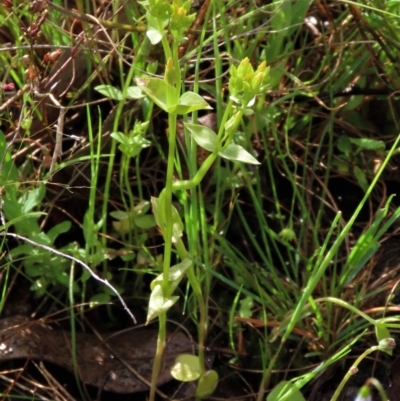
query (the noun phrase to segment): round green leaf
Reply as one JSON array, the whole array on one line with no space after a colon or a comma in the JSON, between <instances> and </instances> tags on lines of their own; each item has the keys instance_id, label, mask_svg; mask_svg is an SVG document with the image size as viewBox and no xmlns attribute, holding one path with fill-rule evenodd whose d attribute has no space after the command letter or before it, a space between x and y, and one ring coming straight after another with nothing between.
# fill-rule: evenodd
<instances>
[{"instance_id":1,"label":"round green leaf","mask_svg":"<svg viewBox=\"0 0 400 401\"><path fill-rule=\"evenodd\" d=\"M200 379L197 388L196 393L196 397L203 398L209 397L214 391L217 386L218 382L219 379L218 374L215 370L210 370L205 373Z\"/></svg>"},{"instance_id":2,"label":"round green leaf","mask_svg":"<svg viewBox=\"0 0 400 401\"><path fill-rule=\"evenodd\" d=\"M199 378L201 374L200 362L198 356L191 355L187 354L182 354L177 357L174 364L171 368L171 374L175 379L180 381L185 382L193 381Z\"/></svg>"}]
</instances>

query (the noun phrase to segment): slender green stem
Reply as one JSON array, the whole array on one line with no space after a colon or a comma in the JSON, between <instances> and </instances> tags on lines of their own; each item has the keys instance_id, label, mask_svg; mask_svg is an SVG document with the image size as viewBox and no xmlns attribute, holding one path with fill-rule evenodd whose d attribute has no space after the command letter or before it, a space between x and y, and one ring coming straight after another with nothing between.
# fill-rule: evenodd
<instances>
[{"instance_id":1,"label":"slender green stem","mask_svg":"<svg viewBox=\"0 0 400 401\"><path fill-rule=\"evenodd\" d=\"M172 243L172 236L173 232L172 227L173 223L172 214L172 189L174 166L174 162L176 135L177 115L171 113L169 116L168 156L167 163L167 171L165 193L164 192L165 222L166 226L162 227L164 240L164 249L163 272L162 291L165 297L167 296L169 289L169 271L171 263ZM156 385L161 365L161 361L166 339L166 312L159 314L159 332L157 346L157 352L153 363L152 380L151 384L150 401L154 401Z\"/></svg>"},{"instance_id":2,"label":"slender green stem","mask_svg":"<svg viewBox=\"0 0 400 401\"><path fill-rule=\"evenodd\" d=\"M159 315L159 327L157 343L157 348L155 357L153 363L153 368L152 372L151 385L149 399L150 401L154 401L156 392L158 376L161 368L162 357L165 345L166 339L166 313L164 313Z\"/></svg>"},{"instance_id":3,"label":"slender green stem","mask_svg":"<svg viewBox=\"0 0 400 401\"><path fill-rule=\"evenodd\" d=\"M206 311L205 302L202 291L197 279L193 266L190 266L187 272L187 276L193 291L198 303L199 309L200 320L199 325L199 335L198 344L200 365L203 375L205 372L205 358L204 351L205 339L207 331L207 316ZM188 254L182 240L179 240L176 245L177 250L179 255L182 260L189 256Z\"/></svg>"},{"instance_id":4,"label":"slender green stem","mask_svg":"<svg viewBox=\"0 0 400 401\"><path fill-rule=\"evenodd\" d=\"M340 384L336 389L331 399L331 401L336 401L344 387L350 378L358 371L357 367L362 360L370 354L375 351L379 351L380 347L378 346L374 346L369 349L365 351L362 355L359 356L352 366L348 371L345 376L342 380Z\"/></svg>"},{"instance_id":5,"label":"slender green stem","mask_svg":"<svg viewBox=\"0 0 400 401\"><path fill-rule=\"evenodd\" d=\"M172 186L173 191L182 190L188 190L193 189L198 186L206 174L207 173L218 156L218 152L212 152L206 159L200 167L194 177L190 180L182 180L174 182Z\"/></svg>"},{"instance_id":6,"label":"slender green stem","mask_svg":"<svg viewBox=\"0 0 400 401\"><path fill-rule=\"evenodd\" d=\"M172 192L173 184L174 162L176 138L176 133L177 115L171 113L168 117L169 123L168 150L167 171L165 193L165 212L166 226L163 230L165 244L164 248L163 289L164 294L167 294L168 288L169 269L171 261L173 224L172 215Z\"/></svg>"}]
</instances>

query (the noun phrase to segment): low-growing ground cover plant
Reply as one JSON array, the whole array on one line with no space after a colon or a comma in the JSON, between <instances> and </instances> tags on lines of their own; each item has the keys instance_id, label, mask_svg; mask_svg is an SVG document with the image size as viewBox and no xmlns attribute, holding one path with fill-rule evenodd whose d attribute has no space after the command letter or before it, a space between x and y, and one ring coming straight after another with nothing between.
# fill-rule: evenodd
<instances>
[{"instance_id":1,"label":"low-growing ground cover plant","mask_svg":"<svg viewBox=\"0 0 400 401\"><path fill-rule=\"evenodd\" d=\"M178 381L196 383L186 395L165 389L170 398L245 397L260 400L338 399L346 384L359 377L357 399L369 399L374 386L385 400L388 380L382 371L364 367L370 358L389 365L398 327L397 286L397 219L399 214L397 164L399 144L397 93L397 27L400 12L398 2L300 1L243 2L159 0L137 2L35 1L24 3L6 0L0 10L0 97L0 168L2 244L1 309L5 317L19 282L29 282L28 299L33 315L43 317L56 312L69 319L72 345L75 331L87 330L86 315L107 329L158 320L158 334L148 398L156 399L170 320L178 321L193 337L196 346L192 354L178 355L170 373ZM76 357L74 361L78 399L93 399L80 381ZM122 304L124 315L114 307Z\"/></svg>"}]
</instances>

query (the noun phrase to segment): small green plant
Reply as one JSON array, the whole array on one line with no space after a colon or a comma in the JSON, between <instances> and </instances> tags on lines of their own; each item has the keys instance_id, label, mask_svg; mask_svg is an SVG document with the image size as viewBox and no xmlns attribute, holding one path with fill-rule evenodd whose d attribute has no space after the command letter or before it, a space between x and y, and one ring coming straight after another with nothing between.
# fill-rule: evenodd
<instances>
[{"instance_id":1,"label":"small green plant","mask_svg":"<svg viewBox=\"0 0 400 401\"><path fill-rule=\"evenodd\" d=\"M55 242L58 236L69 231L71 223L66 221L54 226L46 233L41 229L37 218L46 214L34 209L40 209L46 192L44 182L37 183L36 187L23 182L12 158L4 134L0 130L0 185L3 190L1 216L5 224L0 226L3 236L11 236L25 242L11 249L9 253L11 260L24 259L24 272L32 282L31 288L38 297L43 296L51 285L60 284L70 289L71 294L79 293L82 289L82 285L91 276L103 283L106 287L103 292L94 296L92 302L104 302L109 300L111 294L116 295L135 322L133 316L122 299L119 292L108 282L112 277L100 278L93 269L108 257L107 250L102 247L95 234L100 225L91 224L88 219L88 212L85 217L83 227L86 243L86 249L80 248L74 243L70 243L58 250L55 249ZM71 280L71 260L84 267L80 280ZM10 227L14 227L16 233L8 233L7 231Z\"/></svg>"},{"instance_id":2,"label":"small green plant","mask_svg":"<svg viewBox=\"0 0 400 401\"><path fill-rule=\"evenodd\" d=\"M218 133L207 127L192 123L185 123L185 128L189 131L197 145L211 153L198 168L197 172L187 180L173 181L174 171L174 162L177 139L176 134L178 116L212 108L199 94L189 91L182 92L182 83L181 66L178 59L178 46L184 39L184 34L194 20L194 14L189 14L191 1L174 0L171 4L158 0L149 0L141 3L146 8L147 35L153 45L162 43L167 62L163 78L145 77L137 78L136 83L151 100L168 114L168 149L166 185L159 197L152 199L153 212L158 226L163 234L164 242L163 272L152 282L147 321L159 317L159 340L153 367L152 385L150 399L154 400L156 380L160 369L161 359L166 338L166 312L179 298L173 294L181 279L187 277L197 300L200 316L199 329L199 357L181 355L172 370L172 374L176 379L184 381L199 379L196 397L203 398L211 394L218 380L216 371L205 371L204 344L207 327L207 314L200 284L195 273L193 261L183 242L184 226L178 212L172 204L172 192L192 190L198 186L215 161L219 156L232 161L258 164L257 160L241 146L233 143L233 137L244 115L250 115L257 95L265 92L269 78L269 70L263 61L255 72L248 59L244 59L238 67L232 66L230 70L229 89L230 96L221 121ZM172 245L176 248L181 262L171 267ZM170 32L172 39L171 45L166 37Z\"/></svg>"},{"instance_id":3,"label":"small green plant","mask_svg":"<svg viewBox=\"0 0 400 401\"><path fill-rule=\"evenodd\" d=\"M68 231L71 225L68 221L58 224L46 233L40 227L37 218L45 213L35 211L42 204L46 191L43 182L35 186L22 183L7 146L6 138L0 131L0 158L1 162L0 185L3 189L2 203L2 212L6 222L6 228L14 226L17 234L38 243L51 247L59 235ZM33 281L32 288L38 297L46 292L49 285L58 283L68 287L69 279L69 266L68 261L43 249L38 248L31 244L26 243L13 248L10 252L10 256L14 259L21 257L25 257L25 272Z\"/></svg>"},{"instance_id":4,"label":"small green plant","mask_svg":"<svg viewBox=\"0 0 400 401\"><path fill-rule=\"evenodd\" d=\"M338 139L337 147L341 153L340 154L340 158L333 160L332 165L336 167L340 173L348 175L353 173L360 187L365 191L368 189L368 185L367 174L371 176L375 173L378 166L373 164L369 155L362 155L366 152L372 153L373 151L375 157L372 160L380 159L382 162L385 157L385 144L383 141L369 138L354 138L343 135Z\"/></svg>"}]
</instances>

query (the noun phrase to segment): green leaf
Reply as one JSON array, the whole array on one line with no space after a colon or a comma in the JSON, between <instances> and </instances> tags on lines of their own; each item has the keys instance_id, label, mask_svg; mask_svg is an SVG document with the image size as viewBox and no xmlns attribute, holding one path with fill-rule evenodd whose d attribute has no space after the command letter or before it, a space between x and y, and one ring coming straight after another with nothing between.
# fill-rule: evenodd
<instances>
[{"instance_id":1,"label":"green leaf","mask_svg":"<svg viewBox=\"0 0 400 401\"><path fill-rule=\"evenodd\" d=\"M37 243L42 244L47 246L51 246L52 244L49 237L48 237L46 233L42 232L37 232L39 233L33 233L30 235L30 239ZM42 250L39 252L46 252L48 251Z\"/></svg>"},{"instance_id":2,"label":"green leaf","mask_svg":"<svg viewBox=\"0 0 400 401\"><path fill-rule=\"evenodd\" d=\"M146 33L146 34L150 41L152 45L156 45L157 44L162 40L163 35L157 30L153 29L149 29Z\"/></svg>"},{"instance_id":3,"label":"green leaf","mask_svg":"<svg viewBox=\"0 0 400 401\"><path fill-rule=\"evenodd\" d=\"M288 242L296 240L296 234L292 227L285 227L279 232L279 236L282 237L283 240Z\"/></svg>"},{"instance_id":4,"label":"green leaf","mask_svg":"<svg viewBox=\"0 0 400 401\"><path fill-rule=\"evenodd\" d=\"M107 303L111 301L111 298L109 294L105 293L100 293L91 297L89 303L90 307L94 307L97 304L102 304Z\"/></svg>"},{"instance_id":5,"label":"green leaf","mask_svg":"<svg viewBox=\"0 0 400 401\"><path fill-rule=\"evenodd\" d=\"M24 266L24 270L26 274L30 277L40 277L44 278L43 275L44 275L43 266L42 264L37 263L33 264L27 264Z\"/></svg>"},{"instance_id":6,"label":"green leaf","mask_svg":"<svg viewBox=\"0 0 400 401\"><path fill-rule=\"evenodd\" d=\"M369 186L368 180L367 180L365 172L357 166L355 166L354 169L354 173L356 177L357 181L360 186L364 191L365 192L368 190Z\"/></svg>"},{"instance_id":7,"label":"green leaf","mask_svg":"<svg viewBox=\"0 0 400 401\"><path fill-rule=\"evenodd\" d=\"M150 209L151 204L150 202L146 200L141 200L135 207L134 205L134 210L137 215L143 215L147 213Z\"/></svg>"},{"instance_id":8,"label":"green leaf","mask_svg":"<svg viewBox=\"0 0 400 401\"><path fill-rule=\"evenodd\" d=\"M26 215L22 215L11 220L7 221L5 225L1 225L0 228L1 231L7 229L13 225L19 226L20 225L26 225L26 223L29 217L35 217L44 216L47 214L43 212L33 212ZM35 219L29 219L29 220L34 222L37 220ZM22 220L23 222L24 223L20 224Z\"/></svg>"},{"instance_id":9,"label":"green leaf","mask_svg":"<svg viewBox=\"0 0 400 401\"><path fill-rule=\"evenodd\" d=\"M261 163L256 160L256 159L241 146L236 144L231 143L225 150L219 152L220 156L229 160L234 161L257 165Z\"/></svg>"},{"instance_id":10,"label":"green leaf","mask_svg":"<svg viewBox=\"0 0 400 401\"><path fill-rule=\"evenodd\" d=\"M126 135L120 132L113 132L109 135L118 142L122 144L126 144L128 143L128 139Z\"/></svg>"},{"instance_id":11,"label":"green leaf","mask_svg":"<svg viewBox=\"0 0 400 401\"><path fill-rule=\"evenodd\" d=\"M160 207L160 199L155 197L151 197L151 199L152 211L156 221L157 226L162 230L164 228L163 225L163 221L164 219L163 214L165 217L165 213L163 213Z\"/></svg>"},{"instance_id":12,"label":"green leaf","mask_svg":"<svg viewBox=\"0 0 400 401\"><path fill-rule=\"evenodd\" d=\"M22 209L21 210L23 214L27 214L28 213L35 207L41 204L42 200L44 199L45 193L45 187L43 183L41 183L38 188L32 190L28 193L27 198L23 197L19 200L22 205Z\"/></svg>"},{"instance_id":13,"label":"green leaf","mask_svg":"<svg viewBox=\"0 0 400 401\"><path fill-rule=\"evenodd\" d=\"M132 86L127 89L127 96L126 94L127 99L131 99L136 100L144 98L145 95L143 93L140 87L136 86Z\"/></svg>"},{"instance_id":14,"label":"green leaf","mask_svg":"<svg viewBox=\"0 0 400 401\"><path fill-rule=\"evenodd\" d=\"M169 294L172 294L184 276L187 270L193 263L191 259L185 258L182 262L170 267L169 273L168 280L170 284L169 289ZM160 274L151 282L150 287L153 291L156 285L161 285L163 278L163 274Z\"/></svg>"},{"instance_id":15,"label":"green leaf","mask_svg":"<svg viewBox=\"0 0 400 401\"><path fill-rule=\"evenodd\" d=\"M69 231L71 227L71 222L69 221L65 221L51 228L47 233L47 235L50 240L51 244L54 244L54 242L59 235Z\"/></svg>"},{"instance_id":16,"label":"green leaf","mask_svg":"<svg viewBox=\"0 0 400 401\"><path fill-rule=\"evenodd\" d=\"M28 117L24 118L21 122L21 126L24 130L28 131L31 127L33 119L31 118L33 117Z\"/></svg>"},{"instance_id":17,"label":"green leaf","mask_svg":"<svg viewBox=\"0 0 400 401\"><path fill-rule=\"evenodd\" d=\"M164 80L157 78L136 78L135 80L137 84L146 94L150 99L162 109L168 113L167 93L171 89Z\"/></svg>"},{"instance_id":18,"label":"green leaf","mask_svg":"<svg viewBox=\"0 0 400 401\"><path fill-rule=\"evenodd\" d=\"M133 222L140 228L146 230L147 230L155 226L156 226L156 222L154 216L150 215L147 215L143 216L136 217Z\"/></svg>"},{"instance_id":19,"label":"green leaf","mask_svg":"<svg viewBox=\"0 0 400 401\"><path fill-rule=\"evenodd\" d=\"M287 392L291 391L291 396L286 400L291 401L306 401L302 394L301 393L295 386L295 385L290 382L286 381L282 381L273 389L267 397L267 401L279 401Z\"/></svg>"},{"instance_id":20,"label":"green leaf","mask_svg":"<svg viewBox=\"0 0 400 401\"><path fill-rule=\"evenodd\" d=\"M43 276L40 279L36 280L30 288L31 291L35 291L37 297L41 297L46 294L46 289L49 283L47 279Z\"/></svg>"},{"instance_id":21,"label":"green leaf","mask_svg":"<svg viewBox=\"0 0 400 401\"><path fill-rule=\"evenodd\" d=\"M11 183L16 181L18 177L18 173L13 160L10 152L6 152L8 144L4 134L0 130L0 160L2 160L2 169L0 172L0 186ZM8 187L6 192L9 190Z\"/></svg>"},{"instance_id":22,"label":"green leaf","mask_svg":"<svg viewBox=\"0 0 400 401\"><path fill-rule=\"evenodd\" d=\"M389 218L385 220L383 224L381 226L377 234L377 239L379 239L382 235L386 233L390 227L400 216L400 208L398 208L393 212L392 212ZM391 194L393 195L390 195L383 209L383 215L386 216L389 209L390 204L395 194Z\"/></svg>"},{"instance_id":23,"label":"green leaf","mask_svg":"<svg viewBox=\"0 0 400 401\"><path fill-rule=\"evenodd\" d=\"M56 266L55 269L53 265L51 271L53 276L53 280L55 279L57 282L67 287L69 284L70 279L69 274L68 274L64 271L60 271L59 266Z\"/></svg>"},{"instance_id":24,"label":"green leaf","mask_svg":"<svg viewBox=\"0 0 400 401\"><path fill-rule=\"evenodd\" d=\"M95 87L95 91L96 90L108 98L120 101L124 99L122 93L119 89L114 87L110 85L99 85Z\"/></svg>"},{"instance_id":25,"label":"green leaf","mask_svg":"<svg viewBox=\"0 0 400 401\"><path fill-rule=\"evenodd\" d=\"M337 148L347 157L349 157L352 151L351 142L347 136L345 135L343 135L339 137L337 144Z\"/></svg>"},{"instance_id":26,"label":"green leaf","mask_svg":"<svg viewBox=\"0 0 400 401\"><path fill-rule=\"evenodd\" d=\"M372 223L365 232L361 235L352 249L348 257L343 271L340 278L339 282L341 286L349 284L352 279L353 279L376 252L379 248L379 239L387 230L389 226L385 227L385 230L380 230L380 226L383 220L386 216L388 212L391 198L390 197L384 208L378 210ZM400 211L398 210L395 213L396 217Z\"/></svg>"},{"instance_id":27,"label":"green leaf","mask_svg":"<svg viewBox=\"0 0 400 401\"><path fill-rule=\"evenodd\" d=\"M247 318L251 318L253 315L253 311L252 311L254 304L253 300L251 297L247 296L246 298L240 301L239 316L242 317Z\"/></svg>"},{"instance_id":28,"label":"green leaf","mask_svg":"<svg viewBox=\"0 0 400 401\"><path fill-rule=\"evenodd\" d=\"M93 246L97 240L96 228L93 221L92 220L91 214L88 212L86 212L83 219L83 226L82 226L84 238L86 243L89 247Z\"/></svg>"},{"instance_id":29,"label":"green leaf","mask_svg":"<svg viewBox=\"0 0 400 401\"><path fill-rule=\"evenodd\" d=\"M342 276L341 281L344 285L348 285L356 276L376 252L379 248L379 243L374 239L372 239L367 243L363 241L360 241L361 237L357 242L355 246L352 250L349 256L348 261L346 264L345 272Z\"/></svg>"},{"instance_id":30,"label":"green leaf","mask_svg":"<svg viewBox=\"0 0 400 401\"><path fill-rule=\"evenodd\" d=\"M174 379L184 382L188 382L193 381L199 378L201 374L201 369L200 364L199 357L197 356L186 354L182 354L177 357L174 364L171 368L171 374Z\"/></svg>"},{"instance_id":31,"label":"green leaf","mask_svg":"<svg viewBox=\"0 0 400 401\"><path fill-rule=\"evenodd\" d=\"M146 325L152 320L161 314L166 313L174 304L179 298L178 296L164 297L161 285L156 285L152 291L150 296L148 314L147 313Z\"/></svg>"},{"instance_id":32,"label":"green leaf","mask_svg":"<svg viewBox=\"0 0 400 401\"><path fill-rule=\"evenodd\" d=\"M252 109L245 109L243 113L244 116L250 116L254 114L254 110Z\"/></svg>"},{"instance_id":33,"label":"green leaf","mask_svg":"<svg viewBox=\"0 0 400 401\"><path fill-rule=\"evenodd\" d=\"M117 231L119 235L124 235L130 232L133 228L133 224L130 218L126 218L128 219L124 219L112 222L113 228Z\"/></svg>"},{"instance_id":34,"label":"green leaf","mask_svg":"<svg viewBox=\"0 0 400 401\"><path fill-rule=\"evenodd\" d=\"M355 398L355 401L367 401L372 400L372 395L370 385L368 384L369 385L364 385L361 387L360 388Z\"/></svg>"},{"instance_id":35,"label":"green leaf","mask_svg":"<svg viewBox=\"0 0 400 401\"><path fill-rule=\"evenodd\" d=\"M276 8L271 18L271 24L272 28L276 31L281 31L280 34L285 36L287 29L286 28L290 26L292 21L292 6L291 2L281 2Z\"/></svg>"},{"instance_id":36,"label":"green leaf","mask_svg":"<svg viewBox=\"0 0 400 401\"><path fill-rule=\"evenodd\" d=\"M161 193L159 198L152 197L151 200L152 208L155 219L158 226L164 234L165 226L166 228L165 207L165 192L164 189ZM176 244L183 234L183 230L184 226L177 210L173 205L171 205L172 211L172 222L173 226L172 241Z\"/></svg>"},{"instance_id":37,"label":"green leaf","mask_svg":"<svg viewBox=\"0 0 400 401\"><path fill-rule=\"evenodd\" d=\"M217 138L216 133L210 128L206 126L197 124L188 123L184 123L185 127L188 129L196 143L201 147L213 153L216 148Z\"/></svg>"},{"instance_id":38,"label":"green leaf","mask_svg":"<svg viewBox=\"0 0 400 401\"><path fill-rule=\"evenodd\" d=\"M361 150L377 150L375 151L384 150L385 148L385 144L383 141L374 139L366 138L349 138L349 141L354 144Z\"/></svg>"},{"instance_id":39,"label":"green leaf","mask_svg":"<svg viewBox=\"0 0 400 401\"><path fill-rule=\"evenodd\" d=\"M112 211L111 213L110 211L110 216L118 220L125 220L130 218L128 217L130 217L128 213L124 211Z\"/></svg>"},{"instance_id":40,"label":"green leaf","mask_svg":"<svg viewBox=\"0 0 400 401\"><path fill-rule=\"evenodd\" d=\"M125 262L133 261L136 257L135 253L130 253L132 254L122 255L120 256L121 260L123 260ZM121 268L120 270L122 270Z\"/></svg>"},{"instance_id":41,"label":"green leaf","mask_svg":"<svg viewBox=\"0 0 400 401\"><path fill-rule=\"evenodd\" d=\"M200 377L197 387L196 393L196 397L203 398L209 397L214 391L217 386L218 382L219 379L218 374L215 370L209 370L211 371L207 371L204 375Z\"/></svg>"},{"instance_id":42,"label":"green leaf","mask_svg":"<svg viewBox=\"0 0 400 401\"><path fill-rule=\"evenodd\" d=\"M375 325L375 331L378 343L382 340L387 338L391 338L390 332L389 331L385 324L379 323ZM389 355L392 355L392 351L391 353L389 349Z\"/></svg>"},{"instance_id":43,"label":"green leaf","mask_svg":"<svg viewBox=\"0 0 400 401\"><path fill-rule=\"evenodd\" d=\"M212 108L201 96L196 93L188 91L183 94L180 98L174 112L178 114L187 114L195 111L202 110L211 110Z\"/></svg>"},{"instance_id":44,"label":"green leaf","mask_svg":"<svg viewBox=\"0 0 400 401\"><path fill-rule=\"evenodd\" d=\"M14 257L22 255L28 255L32 253L34 253L34 246L30 244L23 244L18 246L17 246L9 251L9 255Z\"/></svg>"}]
</instances>

